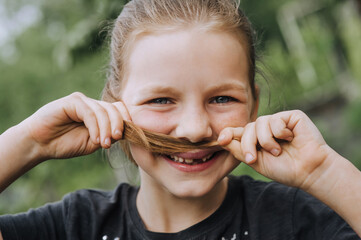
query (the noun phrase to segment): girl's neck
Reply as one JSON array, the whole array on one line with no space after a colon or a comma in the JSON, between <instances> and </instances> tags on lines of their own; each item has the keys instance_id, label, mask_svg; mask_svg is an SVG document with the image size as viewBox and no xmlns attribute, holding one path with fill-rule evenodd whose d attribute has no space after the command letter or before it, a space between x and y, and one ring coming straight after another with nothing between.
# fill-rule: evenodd
<instances>
[{"instance_id":1,"label":"girl's neck","mask_svg":"<svg viewBox=\"0 0 361 240\"><path fill-rule=\"evenodd\" d=\"M212 190L203 196L195 198L180 198L163 189L156 188L147 182L141 185L137 198L136 204L140 216L147 230L155 232L163 232L167 233L178 232L187 228L205 219L215 212L222 203L225 197L228 187L228 178L225 178L215 186Z\"/></svg>"}]
</instances>

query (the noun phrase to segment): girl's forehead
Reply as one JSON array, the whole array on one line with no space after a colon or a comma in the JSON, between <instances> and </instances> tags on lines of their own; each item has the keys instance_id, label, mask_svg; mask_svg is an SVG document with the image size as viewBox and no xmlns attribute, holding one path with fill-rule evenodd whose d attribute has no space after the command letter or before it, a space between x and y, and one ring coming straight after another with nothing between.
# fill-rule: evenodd
<instances>
[{"instance_id":1,"label":"girl's forehead","mask_svg":"<svg viewBox=\"0 0 361 240\"><path fill-rule=\"evenodd\" d=\"M199 32L194 29L181 30L165 33L151 34L143 35L136 40L129 55L128 64L127 75L124 87L131 87L135 88L153 83L158 85L161 83L165 85L178 85L194 83L194 81L198 82L200 86L204 85L220 85L224 79L239 80L244 85L248 85L248 67L249 69L247 49L235 35L225 32L216 31L208 32Z\"/></svg>"},{"instance_id":2,"label":"girl's forehead","mask_svg":"<svg viewBox=\"0 0 361 240\"><path fill-rule=\"evenodd\" d=\"M161 52L170 48L173 48L181 50L186 50L191 48L195 48L201 50L212 51L212 49L222 48L226 51L230 46L233 50L241 48L246 52L249 50L242 34L235 33L227 31L215 30L201 30L197 27L193 27L191 28L183 28L170 31L165 31L150 33L143 33L134 38L132 50L130 51L130 55L134 55L134 51L138 48L152 50L157 50Z\"/></svg>"},{"instance_id":3,"label":"girl's forehead","mask_svg":"<svg viewBox=\"0 0 361 240\"><path fill-rule=\"evenodd\" d=\"M198 32L194 30L184 30L160 34L149 34L140 38L135 42L132 50L129 55L129 72L132 74L139 73L139 70L148 71L154 70L161 74L176 70L196 74L203 71L210 72L215 69L221 68L225 71L232 67L238 67L241 72L243 68L248 67L247 48L235 36L226 32Z\"/></svg>"}]
</instances>

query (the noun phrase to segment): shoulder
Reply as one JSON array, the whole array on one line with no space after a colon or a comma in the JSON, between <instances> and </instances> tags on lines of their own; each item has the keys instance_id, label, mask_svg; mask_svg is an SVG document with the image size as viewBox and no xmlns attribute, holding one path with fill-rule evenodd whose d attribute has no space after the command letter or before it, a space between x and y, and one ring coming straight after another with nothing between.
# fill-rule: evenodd
<instances>
[{"instance_id":1,"label":"shoulder","mask_svg":"<svg viewBox=\"0 0 361 240\"><path fill-rule=\"evenodd\" d=\"M248 176L240 176L234 177L230 176L230 185L241 196L244 208L245 218L249 227L249 234L253 235L255 239L293 239L293 216L292 218L294 200L297 190L297 189L286 186L276 182L268 182L256 180Z\"/></svg>"},{"instance_id":2,"label":"shoulder","mask_svg":"<svg viewBox=\"0 0 361 240\"><path fill-rule=\"evenodd\" d=\"M325 204L309 194L301 190L298 190L295 196L294 201L293 213L294 231L300 239L319 239L321 235L325 239L360 239L352 229L335 211L330 208Z\"/></svg>"},{"instance_id":3,"label":"shoulder","mask_svg":"<svg viewBox=\"0 0 361 240\"><path fill-rule=\"evenodd\" d=\"M62 202L63 203L62 208L64 219L66 232L74 236L79 236L79 239L86 239L93 238L103 232L112 232L108 229L116 229L115 225L119 223L125 224L123 220L129 216L129 212L130 206L137 193L138 188L127 184L121 184L112 191L105 191L90 189L84 189L69 194L65 196ZM91 231L84 231L84 229L91 229Z\"/></svg>"},{"instance_id":4,"label":"shoulder","mask_svg":"<svg viewBox=\"0 0 361 240\"><path fill-rule=\"evenodd\" d=\"M256 180L248 176L230 176L230 182L232 185L239 186L239 190L242 191L245 200L250 200L253 202L256 200L268 201L281 200L293 201L294 198L299 190L295 188L289 187L279 183L271 181L269 182L264 181Z\"/></svg>"},{"instance_id":5,"label":"shoulder","mask_svg":"<svg viewBox=\"0 0 361 240\"><path fill-rule=\"evenodd\" d=\"M64 210L67 211L75 209L78 211L85 208L88 212L91 208L93 211L100 212L106 208L113 207L117 206L123 202L127 202L128 197L137 193L137 188L128 184L124 183L117 186L114 190L110 191L106 191L93 189L84 189L73 192L68 194L64 196L63 200Z\"/></svg>"},{"instance_id":6,"label":"shoulder","mask_svg":"<svg viewBox=\"0 0 361 240\"><path fill-rule=\"evenodd\" d=\"M291 239L295 236L300 239L359 239L345 221L326 205L311 195L297 188L289 187L276 182L267 182L255 180L248 176L242 176L238 177L230 177L230 183L236 186L240 186L238 189L242 195L250 227L260 238L272 235L280 239ZM282 238L281 235L286 237Z\"/></svg>"},{"instance_id":7,"label":"shoulder","mask_svg":"<svg viewBox=\"0 0 361 240\"><path fill-rule=\"evenodd\" d=\"M108 228L115 229L114 224L118 223L127 215L128 207L131 198L135 196L138 189L127 184L121 184L112 191L105 191L88 189L75 191L66 195L63 200L53 203L49 203L37 209L31 209L27 212L14 215L6 215L0 217L0 225L4 239L12 239L13 236L20 236L19 239L66 239L66 236L72 239L93 239L98 238L100 234Z\"/></svg>"},{"instance_id":8,"label":"shoulder","mask_svg":"<svg viewBox=\"0 0 361 240\"><path fill-rule=\"evenodd\" d=\"M238 177L230 177L230 184L233 185L232 189L237 189L238 193L241 197L249 217L250 221L263 222L263 224L270 226L273 224L278 223L283 224L282 222L286 220L289 224L292 220L292 214L295 196L296 196L298 189L286 186L276 182L268 182L256 180L248 176L240 176Z\"/></svg>"},{"instance_id":9,"label":"shoulder","mask_svg":"<svg viewBox=\"0 0 361 240\"><path fill-rule=\"evenodd\" d=\"M86 199L93 200L110 201L108 202L116 201L122 194L123 193L132 192L136 190L137 188L126 183L123 183L118 185L115 189L107 191L106 190L90 189L81 189L71 193L65 195L64 199L73 199L71 200L78 199Z\"/></svg>"},{"instance_id":10,"label":"shoulder","mask_svg":"<svg viewBox=\"0 0 361 240\"><path fill-rule=\"evenodd\" d=\"M238 189L241 193L245 203L249 207L258 208L263 206L267 207L272 206L272 211L276 211L280 209L284 209L288 208L290 212L294 213L298 211L302 212L302 211L307 209L315 214L320 213L320 209L330 210L324 203L323 203L311 195L298 188L291 187L272 181L268 182L256 180L248 176L234 176L229 178L232 185L239 186Z\"/></svg>"}]
</instances>

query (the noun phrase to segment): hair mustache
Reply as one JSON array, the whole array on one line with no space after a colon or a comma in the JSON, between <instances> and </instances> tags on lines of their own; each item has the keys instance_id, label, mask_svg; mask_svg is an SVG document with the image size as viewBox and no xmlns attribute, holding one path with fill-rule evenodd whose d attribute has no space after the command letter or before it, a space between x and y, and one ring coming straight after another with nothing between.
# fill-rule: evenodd
<instances>
[{"instance_id":1,"label":"hair mustache","mask_svg":"<svg viewBox=\"0 0 361 240\"><path fill-rule=\"evenodd\" d=\"M210 148L219 147L218 141L205 141L201 142L193 143L185 139L181 139L169 136L165 134L157 133L142 129L138 126L133 123L128 121L124 121L123 139L129 142L143 147L147 150L154 153L167 154L171 154L190 151L197 149L205 149Z\"/></svg>"}]
</instances>

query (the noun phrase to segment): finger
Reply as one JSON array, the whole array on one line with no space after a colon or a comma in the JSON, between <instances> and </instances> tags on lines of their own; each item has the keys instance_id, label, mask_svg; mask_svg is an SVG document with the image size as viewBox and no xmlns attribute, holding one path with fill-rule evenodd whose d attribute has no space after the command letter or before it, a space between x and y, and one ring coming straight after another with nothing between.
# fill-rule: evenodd
<instances>
[{"instance_id":1,"label":"finger","mask_svg":"<svg viewBox=\"0 0 361 240\"><path fill-rule=\"evenodd\" d=\"M111 135L112 137L111 130L111 126L108 113L107 113L106 109L101 106L97 101L89 98L85 98L84 101L88 106L95 114L98 123L100 143L103 148L109 148L111 145Z\"/></svg>"},{"instance_id":2,"label":"finger","mask_svg":"<svg viewBox=\"0 0 361 240\"><path fill-rule=\"evenodd\" d=\"M245 158L243 153L242 150L241 142L238 140L231 140L230 143L222 147L231 153L235 158L243 162L245 162Z\"/></svg>"},{"instance_id":3,"label":"finger","mask_svg":"<svg viewBox=\"0 0 361 240\"><path fill-rule=\"evenodd\" d=\"M109 121L111 125L111 135L112 139L117 140L121 139L122 138L123 126L123 118L120 112L116 106L110 103L99 101L97 102L106 110L109 117Z\"/></svg>"},{"instance_id":4,"label":"finger","mask_svg":"<svg viewBox=\"0 0 361 240\"><path fill-rule=\"evenodd\" d=\"M241 145L244 156L245 154L245 159L244 159L247 164L251 164L255 162L257 159L257 152L256 148L257 142L257 138L255 126L255 122L253 122L246 125L241 141Z\"/></svg>"},{"instance_id":5,"label":"finger","mask_svg":"<svg viewBox=\"0 0 361 240\"><path fill-rule=\"evenodd\" d=\"M112 103L120 112L123 119L123 120L130 121L131 121L131 118L129 113L124 103L119 101L117 102Z\"/></svg>"},{"instance_id":6,"label":"finger","mask_svg":"<svg viewBox=\"0 0 361 240\"><path fill-rule=\"evenodd\" d=\"M274 137L273 133L269 124L270 118L271 120L270 116L262 116L264 117L259 117L256 121L256 128L257 138L259 143L262 148L271 153L275 156L278 156L281 152L281 148L274 138Z\"/></svg>"},{"instance_id":7,"label":"finger","mask_svg":"<svg viewBox=\"0 0 361 240\"><path fill-rule=\"evenodd\" d=\"M292 141L293 137L294 137L293 132L289 129L287 128L286 123L282 118L278 117L278 115L273 115L271 118L270 123L270 127L274 136L278 139L284 139L282 140Z\"/></svg>"},{"instance_id":8,"label":"finger","mask_svg":"<svg viewBox=\"0 0 361 240\"><path fill-rule=\"evenodd\" d=\"M79 122L83 122L88 131L90 139L94 144L98 145L100 141L99 138L99 131L98 122L95 114L91 108L83 101L83 97L84 95L80 93L73 93L67 97L68 104L65 105L64 110L66 114L72 121Z\"/></svg>"},{"instance_id":9,"label":"finger","mask_svg":"<svg viewBox=\"0 0 361 240\"><path fill-rule=\"evenodd\" d=\"M226 127L228 128L225 128L221 131L217 140L221 146L229 144L232 140L241 140L244 128L240 127L234 128L230 127Z\"/></svg>"},{"instance_id":10,"label":"finger","mask_svg":"<svg viewBox=\"0 0 361 240\"><path fill-rule=\"evenodd\" d=\"M85 126L88 130L89 136L91 140L94 144L99 145L100 143L99 132L99 128L97 118L94 112L85 104L80 104L82 105L77 106L83 110L80 110L82 117L81 117Z\"/></svg>"}]
</instances>

